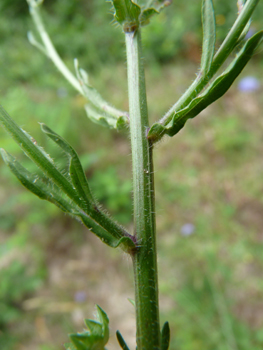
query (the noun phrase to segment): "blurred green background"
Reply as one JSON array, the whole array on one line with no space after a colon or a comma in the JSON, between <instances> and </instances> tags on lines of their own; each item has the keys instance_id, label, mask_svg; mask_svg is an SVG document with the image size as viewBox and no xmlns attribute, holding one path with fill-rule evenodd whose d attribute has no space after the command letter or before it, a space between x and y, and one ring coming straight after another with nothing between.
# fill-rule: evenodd
<instances>
[{"instance_id":1,"label":"blurred green background","mask_svg":"<svg viewBox=\"0 0 263 350\"><path fill-rule=\"evenodd\" d=\"M263 69L262 54L260 50L224 98L214 104L187 125L176 137L162 141L156 148L155 155L158 245L159 257L161 320L170 322L172 334L171 349L190 350L258 350L263 348L263 163L262 159L263 149ZM135 329L134 310L126 298L133 298L132 269L129 259L119 251L110 250L89 233L83 226L65 215L49 203L39 200L21 186L1 161L0 179L0 350L45 350L62 349L68 333L82 329L83 318L91 318L96 302L109 314L112 335L108 349L117 348L114 336L116 329L120 330L130 345L134 344ZM27 42L26 33L33 28L26 1L16 0L0 0L0 89L1 103L19 125L29 132L63 166L65 160L60 151L41 134L38 122L43 122L67 139L79 152L94 194L117 219L131 230L131 161L128 135L101 128L88 120L83 107L85 102L60 75L50 61ZM78 57L81 66L89 72L91 82L104 97L121 109L128 110L124 39L120 29L112 21L111 4L103 0L45 0L43 15L49 32L59 52L69 67L73 69L73 58ZM143 30L143 37L150 118L152 122L158 120L184 91L194 78L200 61L201 41L200 1L175 1ZM215 0L218 44L222 41L237 13L236 0ZM21 152L7 134L0 130L0 145L21 160L28 169L34 169L31 162ZM263 7L261 2L254 17L252 29L262 29ZM257 89L242 89L240 84L247 75L257 79Z\"/></svg>"}]
</instances>

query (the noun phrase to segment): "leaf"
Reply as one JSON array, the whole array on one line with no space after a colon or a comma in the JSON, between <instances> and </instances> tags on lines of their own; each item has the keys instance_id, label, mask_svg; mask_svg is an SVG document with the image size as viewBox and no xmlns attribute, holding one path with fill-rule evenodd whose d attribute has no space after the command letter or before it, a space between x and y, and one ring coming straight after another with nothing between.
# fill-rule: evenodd
<instances>
[{"instance_id":1,"label":"leaf","mask_svg":"<svg viewBox=\"0 0 263 350\"><path fill-rule=\"evenodd\" d=\"M251 20L252 15L260 0L249 0L245 2L244 8L242 5L242 11L238 15L236 20L232 26L223 42L220 46L216 53L214 58L213 63L212 71L216 71L223 63L231 53L237 44L240 37L246 28L247 23ZM243 1L240 2L244 3Z\"/></svg>"},{"instance_id":2,"label":"leaf","mask_svg":"<svg viewBox=\"0 0 263 350\"><path fill-rule=\"evenodd\" d=\"M131 32L135 31L139 24L139 16L141 12L141 10L140 6L134 3L133 1L129 0L112 0L115 10L115 18L117 22L123 26L125 32Z\"/></svg>"},{"instance_id":3,"label":"leaf","mask_svg":"<svg viewBox=\"0 0 263 350\"><path fill-rule=\"evenodd\" d=\"M98 319L102 325L103 327L103 337L105 344L108 342L109 338L109 326L108 328L109 321L108 317L105 311L98 305L96 305L98 314Z\"/></svg>"},{"instance_id":4,"label":"leaf","mask_svg":"<svg viewBox=\"0 0 263 350\"><path fill-rule=\"evenodd\" d=\"M103 334L103 326L100 322L93 320L87 319L86 318L85 323L87 327L90 331L92 333L97 335L98 336L102 336Z\"/></svg>"},{"instance_id":5,"label":"leaf","mask_svg":"<svg viewBox=\"0 0 263 350\"><path fill-rule=\"evenodd\" d=\"M68 343L64 345L67 350L104 350L107 343L109 339L109 320L106 313L96 304L97 310L97 321L91 320L85 320L85 323L89 330L85 330L82 333L70 334L69 337L72 343Z\"/></svg>"},{"instance_id":6,"label":"leaf","mask_svg":"<svg viewBox=\"0 0 263 350\"><path fill-rule=\"evenodd\" d=\"M202 14L203 36L202 54L201 63L201 70L204 76L206 75L210 69L214 54L215 49L216 33L216 29L214 9L212 0L203 0L202 7Z\"/></svg>"},{"instance_id":7,"label":"leaf","mask_svg":"<svg viewBox=\"0 0 263 350\"><path fill-rule=\"evenodd\" d=\"M166 133L166 127L159 123L154 123L156 124L153 124L148 132L147 137L150 140L154 143L154 142L158 142Z\"/></svg>"},{"instance_id":8,"label":"leaf","mask_svg":"<svg viewBox=\"0 0 263 350\"><path fill-rule=\"evenodd\" d=\"M236 43L235 48L240 46L240 45L244 44L244 42L249 31L251 24L251 19L246 25L243 31L238 39Z\"/></svg>"},{"instance_id":9,"label":"leaf","mask_svg":"<svg viewBox=\"0 0 263 350\"><path fill-rule=\"evenodd\" d=\"M98 109L95 108L91 105L86 103L85 108L86 112L89 119L95 123L111 129L115 129L119 130L122 129L127 126L127 118L123 116L121 116L117 118L109 114L104 111L103 112Z\"/></svg>"},{"instance_id":10,"label":"leaf","mask_svg":"<svg viewBox=\"0 0 263 350\"><path fill-rule=\"evenodd\" d=\"M75 346L71 343L65 343L64 346L66 350L77 350Z\"/></svg>"},{"instance_id":11,"label":"leaf","mask_svg":"<svg viewBox=\"0 0 263 350\"><path fill-rule=\"evenodd\" d=\"M30 43L32 45L39 49L40 51L49 57L49 55L45 47L37 41L33 33L29 31L27 34L28 40Z\"/></svg>"},{"instance_id":12,"label":"leaf","mask_svg":"<svg viewBox=\"0 0 263 350\"><path fill-rule=\"evenodd\" d=\"M135 307L136 306L135 302L136 301L130 298L128 298L128 301Z\"/></svg>"},{"instance_id":13,"label":"leaf","mask_svg":"<svg viewBox=\"0 0 263 350\"><path fill-rule=\"evenodd\" d=\"M162 11L161 10L168 6L172 3L172 0L158 0L156 1L152 1L148 8L142 10L140 17L140 24L143 26L148 24L153 16L158 14Z\"/></svg>"},{"instance_id":14,"label":"leaf","mask_svg":"<svg viewBox=\"0 0 263 350\"><path fill-rule=\"evenodd\" d=\"M77 194L72 185L64 175L57 169L52 160L42 148L38 146L34 139L21 129L17 125L12 119L2 106L0 106L0 122L5 129L12 137L15 141L25 153L43 172L48 178L52 179L54 183L66 193L76 203L80 204L79 196Z\"/></svg>"},{"instance_id":15,"label":"leaf","mask_svg":"<svg viewBox=\"0 0 263 350\"><path fill-rule=\"evenodd\" d=\"M162 327L161 338L161 350L168 350L170 342L170 330L169 323L167 322L165 322L163 328Z\"/></svg>"},{"instance_id":16,"label":"leaf","mask_svg":"<svg viewBox=\"0 0 263 350\"><path fill-rule=\"evenodd\" d=\"M102 242L108 245L113 248L121 247L122 249L128 253L129 253L133 252L136 248L135 244L131 238L127 236L122 237L118 237L105 229L98 223L93 220L88 214L83 211L84 212L77 212L73 214L77 216L82 220L82 221L87 228L100 238Z\"/></svg>"},{"instance_id":17,"label":"leaf","mask_svg":"<svg viewBox=\"0 0 263 350\"><path fill-rule=\"evenodd\" d=\"M89 85L88 78L88 74L83 69L79 68L78 60L75 58L74 62L76 74L81 87L82 92L85 97L91 102L85 106L88 117L94 122L108 128L114 128L118 130L122 129L128 125L128 113L119 110L112 106L107 102L101 96L96 89Z\"/></svg>"},{"instance_id":18,"label":"leaf","mask_svg":"<svg viewBox=\"0 0 263 350\"><path fill-rule=\"evenodd\" d=\"M148 138L154 142L158 141L165 134L172 136L179 132L183 127L188 119L196 116L209 105L222 96L230 87L236 78L241 72L253 55L263 36L263 31L260 31L248 40L233 61L229 66L206 90L193 100L191 102L187 107L177 112L175 112L171 121L165 125L158 123L154 124L149 131Z\"/></svg>"},{"instance_id":19,"label":"leaf","mask_svg":"<svg viewBox=\"0 0 263 350\"><path fill-rule=\"evenodd\" d=\"M17 162L14 157L13 157L3 150L1 150L2 156L4 160L14 174L22 184L25 187L34 194L40 198L48 201L54 204L64 211L73 215L80 218L87 228L91 231L97 236L105 243L110 246L114 248L121 246L123 250L130 251L135 249L135 245L133 241L128 237L116 238L105 229L96 222L86 213L66 200L59 194L59 189L54 186L46 185L39 176L33 175L27 171L24 167Z\"/></svg>"},{"instance_id":20,"label":"leaf","mask_svg":"<svg viewBox=\"0 0 263 350\"><path fill-rule=\"evenodd\" d=\"M37 7L41 5L42 4L44 0L27 0L27 1L29 5L29 6L33 7Z\"/></svg>"},{"instance_id":21,"label":"leaf","mask_svg":"<svg viewBox=\"0 0 263 350\"><path fill-rule=\"evenodd\" d=\"M42 123L42 129L53 141L57 143L70 158L70 178L62 174L56 167L52 159L46 153L36 142L33 138L20 128L15 123L4 109L0 105L0 123L11 135L21 148L33 161L42 171L46 177L41 178L31 174L10 155L3 150L2 153L4 159L14 174L23 185L40 198L50 201L65 211L79 219L104 242L110 246L115 248L119 246L128 253L133 253L136 247L132 237L128 232L99 209L92 196L82 167L76 152L65 140ZM47 178L50 185L45 184Z\"/></svg>"},{"instance_id":22,"label":"leaf","mask_svg":"<svg viewBox=\"0 0 263 350\"><path fill-rule=\"evenodd\" d=\"M146 8L148 9L143 10L141 15L140 18L140 23L142 26L147 25L150 21L150 19L155 15L160 13L154 8Z\"/></svg>"},{"instance_id":23,"label":"leaf","mask_svg":"<svg viewBox=\"0 0 263 350\"><path fill-rule=\"evenodd\" d=\"M78 156L76 152L69 143L56 133L44 124L42 122L41 126L41 130L51 139L69 156L70 164L69 171L70 169L70 177L73 184L80 197L82 198L86 205L88 210L92 205L95 201L91 193L84 171Z\"/></svg>"},{"instance_id":24,"label":"leaf","mask_svg":"<svg viewBox=\"0 0 263 350\"><path fill-rule=\"evenodd\" d=\"M120 345L123 350L129 350L129 348L123 338L120 332L118 330L116 333L117 339Z\"/></svg>"},{"instance_id":25,"label":"leaf","mask_svg":"<svg viewBox=\"0 0 263 350\"><path fill-rule=\"evenodd\" d=\"M28 171L13 157L8 153L5 150L1 149L1 154L5 162L13 173L21 183L25 187L31 192L40 198L48 201L54 204L64 211L68 213L72 213L74 207L72 206L70 202L64 199L59 192L59 188L55 185L51 186L44 183L43 179L38 176L32 174Z\"/></svg>"}]
</instances>

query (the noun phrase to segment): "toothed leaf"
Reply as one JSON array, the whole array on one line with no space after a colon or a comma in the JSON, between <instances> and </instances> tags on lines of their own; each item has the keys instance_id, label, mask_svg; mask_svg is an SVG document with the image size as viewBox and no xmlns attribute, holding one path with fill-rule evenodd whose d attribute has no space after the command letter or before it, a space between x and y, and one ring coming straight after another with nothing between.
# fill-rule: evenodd
<instances>
[{"instance_id":1,"label":"toothed leaf","mask_svg":"<svg viewBox=\"0 0 263 350\"><path fill-rule=\"evenodd\" d=\"M105 311L98 305L96 305L98 314L98 319L102 325L103 329L103 338L105 342L105 345L108 341L109 339L109 328L108 323L109 325L109 320L107 315Z\"/></svg>"},{"instance_id":2,"label":"toothed leaf","mask_svg":"<svg viewBox=\"0 0 263 350\"><path fill-rule=\"evenodd\" d=\"M150 21L150 20L154 15L159 14L162 9L170 5L172 1L170 0L163 0L159 1L153 1L153 2L150 6L150 7L143 10L140 16L140 23L142 26L147 25Z\"/></svg>"},{"instance_id":3,"label":"toothed leaf","mask_svg":"<svg viewBox=\"0 0 263 350\"><path fill-rule=\"evenodd\" d=\"M140 17L140 22L142 26L147 25L150 21L151 18L155 15L159 13L155 8L149 8L143 11L142 12L141 16Z\"/></svg>"},{"instance_id":4,"label":"toothed leaf","mask_svg":"<svg viewBox=\"0 0 263 350\"><path fill-rule=\"evenodd\" d=\"M70 339L72 343L68 343L64 345L67 350L105 350L105 346L109 339L109 320L106 313L97 304L97 321L91 320L85 320L85 323L89 329L83 332L69 335Z\"/></svg>"},{"instance_id":5,"label":"toothed leaf","mask_svg":"<svg viewBox=\"0 0 263 350\"><path fill-rule=\"evenodd\" d=\"M98 336L103 336L103 325L99 322L94 320L86 319L85 318L85 323L87 327L90 331L92 333L97 335Z\"/></svg>"},{"instance_id":6,"label":"toothed leaf","mask_svg":"<svg viewBox=\"0 0 263 350\"><path fill-rule=\"evenodd\" d=\"M67 212L79 219L104 242L110 246L115 248L119 246L124 250L130 252L135 249L135 245L127 232L99 209L91 196L84 172L77 155L73 148L61 137L46 126L42 124L42 130L67 153L70 159L70 178L62 174L56 167L53 161L37 143L34 139L20 128L15 123L4 109L0 105L0 123L11 135L21 148L33 161L42 171L50 183L50 187L45 182L44 177L40 179L31 174L10 156L6 152L2 151L3 156L9 167L23 185L40 198L48 200Z\"/></svg>"},{"instance_id":7,"label":"toothed leaf","mask_svg":"<svg viewBox=\"0 0 263 350\"><path fill-rule=\"evenodd\" d=\"M139 23L139 16L141 12L141 10L140 6L134 3L133 1L129 0L112 0L115 10L115 18L118 23L123 26L125 32L133 32L138 27Z\"/></svg>"}]
</instances>

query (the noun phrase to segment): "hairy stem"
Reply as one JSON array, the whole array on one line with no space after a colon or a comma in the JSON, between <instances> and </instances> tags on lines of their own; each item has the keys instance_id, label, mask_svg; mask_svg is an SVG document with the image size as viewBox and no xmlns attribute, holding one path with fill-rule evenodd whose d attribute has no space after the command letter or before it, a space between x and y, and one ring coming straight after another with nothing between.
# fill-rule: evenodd
<instances>
[{"instance_id":1,"label":"hairy stem","mask_svg":"<svg viewBox=\"0 0 263 350\"><path fill-rule=\"evenodd\" d=\"M146 133L149 128L143 63L142 62L140 28L136 31L131 33L126 33L126 44L128 71L128 85L130 117L130 129L132 153L133 171L134 220L134 225L136 240L139 246L133 257L135 285L136 317L137 332L136 337L138 350L149 350L160 349L160 338L159 317L158 294L157 265L156 256L155 222L154 203L153 165L152 156L152 144L147 140Z\"/></svg>"}]
</instances>

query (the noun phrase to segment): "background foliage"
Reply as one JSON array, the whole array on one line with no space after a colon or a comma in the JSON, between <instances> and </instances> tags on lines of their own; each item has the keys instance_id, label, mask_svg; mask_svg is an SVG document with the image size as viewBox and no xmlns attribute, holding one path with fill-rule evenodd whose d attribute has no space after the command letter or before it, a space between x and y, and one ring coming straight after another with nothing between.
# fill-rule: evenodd
<instances>
[{"instance_id":1,"label":"background foliage","mask_svg":"<svg viewBox=\"0 0 263 350\"><path fill-rule=\"evenodd\" d=\"M254 92L241 92L237 82L226 96L193 121L175 138L157 146L155 164L156 171L158 236L161 303L163 321L170 320L173 337L171 347L186 350L262 349L263 341L262 269L263 211L262 183L263 123L260 115L263 105L262 91L263 77L262 53L259 53L240 78L249 75L259 78L260 88ZM134 334L133 309L126 300L131 294L132 273L125 259L118 253L109 252L81 226L59 212L57 208L36 198L21 187L1 162L0 208L0 344L6 349L30 349L53 350L67 340L65 334L82 326L82 318L90 316L94 303L99 303L110 315L112 334L118 326L122 334L131 341ZM71 89L47 59L27 42L26 33L32 26L25 0L1 0L0 7L0 80L1 102L18 124L24 126L56 159L61 152L40 133L38 122L42 121L71 142L80 154L95 195L124 224L130 226L131 214L130 150L124 134L101 129L87 120L83 107L85 101ZM45 18L48 30L63 58L73 69L73 58L77 57L84 68L88 70L93 84L105 97L121 108L127 109L125 54L122 34L115 24L109 25L112 20L110 5L103 0L89 1L45 0ZM153 121L158 119L194 78L200 58L201 31L200 1L175 1L167 11L163 11L144 31L144 43L150 115ZM222 39L236 16L236 1L215 0L218 26L218 42ZM0 130L1 146L19 158L22 154L9 137ZM263 7L261 3L255 15L254 27L262 25ZM22 159L29 169L31 163L26 159Z\"/></svg>"}]
</instances>

